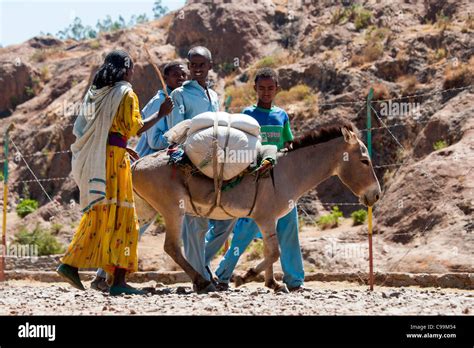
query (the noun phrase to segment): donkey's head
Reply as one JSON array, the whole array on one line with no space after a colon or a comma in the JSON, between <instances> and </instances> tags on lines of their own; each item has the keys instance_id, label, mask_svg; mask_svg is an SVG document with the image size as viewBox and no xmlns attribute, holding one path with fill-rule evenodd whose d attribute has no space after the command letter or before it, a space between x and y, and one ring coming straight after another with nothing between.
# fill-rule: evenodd
<instances>
[{"instance_id":1,"label":"donkey's head","mask_svg":"<svg viewBox=\"0 0 474 348\"><path fill-rule=\"evenodd\" d=\"M380 186L373 169L372 163L365 145L350 128L343 126L341 129L344 139L343 150L335 173L340 179L353 193L359 197L361 203L365 205L371 206L379 199L381 192Z\"/></svg>"}]
</instances>

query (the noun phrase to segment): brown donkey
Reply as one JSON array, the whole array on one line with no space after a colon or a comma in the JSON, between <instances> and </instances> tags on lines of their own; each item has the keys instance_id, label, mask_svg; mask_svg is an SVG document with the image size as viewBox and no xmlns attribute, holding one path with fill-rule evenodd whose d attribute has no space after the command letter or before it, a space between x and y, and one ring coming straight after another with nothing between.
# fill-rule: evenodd
<instances>
[{"instance_id":1,"label":"brown donkey","mask_svg":"<svg viewBox=\"0 0 474 348\"><path fill-rule=\"evenodd\" d=\"M335 175L366 205L373 205L379 198L381 191L365 146L359 139L351 125L345 124L313 131L295 140L292 149L280 153L274 171L274 186L270 178L259 178L258 191L254 176L250 175L245 176L238 186L222 193L221 204L225 211L219 208L214 209L209 218L221 220L229 219L229 214L235 217L251 217L262 231L264 247L264 259L255 268L251 268L245 275L236 278L236 286L250 281L265 269L265 285L279 291L284 287L275 281L273 274L273 263L279 259L279 248L276 232L277 220L291 210L298 199L327 178ZM198 291L203 292L213 290L212 284L195 271L183 256L180 245L181 228L184 214L196 215L193 208L188 192L190 192L194 206L200 214L208 211L214 201L214 181L202 175L187 176L184 171L167 164L168 156L164 153L158 153L140 159L132 167L134 189L138 215L141 223L155 218L157 212L163 216L166 227L166 232L164 249L172 258L190 276ZM189 191L185 188L187 179Z\"/></svg>"}]
</instances>

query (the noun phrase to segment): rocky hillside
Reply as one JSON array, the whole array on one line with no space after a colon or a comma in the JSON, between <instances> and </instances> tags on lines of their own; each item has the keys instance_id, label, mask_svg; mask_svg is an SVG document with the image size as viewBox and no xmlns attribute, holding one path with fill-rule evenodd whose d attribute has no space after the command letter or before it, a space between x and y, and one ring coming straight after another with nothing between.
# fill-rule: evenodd
<instances>
[{"instance_id":1,"label":"rocky hillside","mask_svg":"<svg viewBox=\"0 0 474 348\"><path fill-rule=\"evenodd\" d=\"M183 59L190 46L201 44L213 51L215 63L211 81L224 102L230 95L230 110L240 111L241 107L255 101L251 86L252 76L258 67L269 66L278 70L282 90L276 103L289 111L295 134L341 118L350 119L362 130L360 134L365 139L367 110L364 102L371 87L375 90L372 115L373 161L384 192L374 211L376 238L381 248L394 251L379 254L388 269L437 272L450 271L473 271L473 185L472 160L474 152L473 110L474 48L474 7L469 1L419 1L415 4L405 1L347 1L330 6L321 2L298 5L290 0L204 4L192 3L160 20L139 25L134 28L103 34L97 39L85 41L61 41L51 37L35 37L24 43L0 49L0 132L13 122L10 164L10 236L23 226L31 229L38 223L55 231L62 241L67 242L80 217L77 205L78 191L70 177L70 145L74 140L71 130L74 119L74 109L81 100L95 70L109 50L122 47L130 52L136 65L133 85L143 106L160 86L143 48L146 43L159 66L173 59ZM311 225L316 217L326 213L336 202L346 216L358 209L357 200L337 179L330 179L301 200L302 222ZM39 201L40 209L23 219L16 217L15 208L20 198L28 197ZM366 228L360 227L350 234L342 232L335 235L340 243L355 242L366 243ZM326 264L317 261L322 251L312 246L305 249L317 268L324 268ZM29 167L41 181L43 189L36 181L18 153L22 154ZM353 267L350 259L343 267Z\"/></svg>"}]
</instances>

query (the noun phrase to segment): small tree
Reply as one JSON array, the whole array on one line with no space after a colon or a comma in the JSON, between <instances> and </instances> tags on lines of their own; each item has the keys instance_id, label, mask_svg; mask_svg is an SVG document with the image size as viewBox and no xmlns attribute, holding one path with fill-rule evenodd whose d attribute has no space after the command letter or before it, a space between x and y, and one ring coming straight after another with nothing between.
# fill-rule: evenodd
<instances>
[{"instance_id":1,"label":"small tree","mask_svg":"<svg viewBox=\"0 0 474 348\"><path fill-rule=\"evenodd\" d=\"M156 0L154 3L153 11L154 15L154 18L157 19L162 17L169 11L168 7L162 5L162 1L160 0Z\"/></svg>"}]
</instances>

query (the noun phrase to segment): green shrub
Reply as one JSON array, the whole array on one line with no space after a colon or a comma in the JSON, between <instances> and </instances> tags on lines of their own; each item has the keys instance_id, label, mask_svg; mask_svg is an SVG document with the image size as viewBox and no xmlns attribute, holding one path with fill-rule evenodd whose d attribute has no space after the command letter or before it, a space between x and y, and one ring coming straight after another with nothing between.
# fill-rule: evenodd
<instances>
[{"instance_id":1,"label":"green shrub","mask_svg":"<svg viewBox=\"0 0 474 348\"><path fill-rule=\"evenodd\" d=\"M330 23L333 24L340 24L342 25L351 20L354 24L356 29L358 30L366 28L371 24L372 20L372 15L371 11L366 9L360 5L354 5L349 8L342 9L341 7L338 7L332 15Z\"/></svg>"},{"instance_id":2,"label":"green shrub","mask_svg":"<svg viewBox=\"0 0 474 348\"><path fill-rule=\"evenodd\" d=\"M353 221L353 225L355 226L364 224L367 217L367 211L363 209L362 209L352 212L351 216Z\"/></svg>"},{"instance_id":3,"label":"green shrub","mask_svg":"<svg viewBox=\"0 0 474 348\"><path fill-rule=\"evenodd\" d=\"M332 209L331 213L322 216L318 218L316 222L319 227L324 230L325 229L333 228L338 226L339 224L339 220L343 215L342 213L336 205Z\"/></svg>"},{"instance_id":4,"label":"green shrub","mask_svg":"<svg viewBox=\"0 0 474 348\"><path fill-rule=\"evenodd\" d=\"M354 25L355 25L356 30L364 29L364 28L368 27L371 23L372 17L372 13L368 10L364 8L361 6L355 6L353 10Z\"/></svg>"},{"instance_id":5,"label":"green shrub","mask_svg":"<svg viewBox=\"0 0 474 348\"><path fill-rule=\"evenodd\" d=\"M35 211L38 207L38 203L36 200L30 199L22 199L17 206L16 209L17 214L22 218Z\"/></svg>"},{"instance_id":6,"label":"green shrub","mask_svg":"<svg viewBox=\"0 0 474 348\"><path fill-rule=\"evenodd\" d=\"M19 231L16 235L13 243L20 245L36 245L38 249L38 256L46 255L59 254L64 252L65 250L64 246L48 231L42 229L37 225L32 232L29 231L24 228Z\"/></svg>"},{"instance_id":7,"label":"green shrub","mask_svg":"<svg viewBox=\"0 0 474 348\"><path fill-rule=\"evenodd\" d=\"M33 88L29 86L26 86L25 88L25 92L28 97L32 97L35 96L35 92Z\"/></svg>"},{"instance_id":8,"label":"green shrub","mask_svg":"<svg viewBox=\"0 0 474 348\"><path fill-rule=\"evenodd\" d=\"M439 140L437 141L433 144L434 151L435 150L440 150L446 148L448 145L446 141L444 140Z\"/></svg>"}]
</instances>

